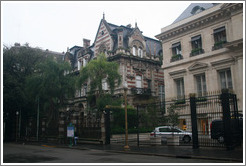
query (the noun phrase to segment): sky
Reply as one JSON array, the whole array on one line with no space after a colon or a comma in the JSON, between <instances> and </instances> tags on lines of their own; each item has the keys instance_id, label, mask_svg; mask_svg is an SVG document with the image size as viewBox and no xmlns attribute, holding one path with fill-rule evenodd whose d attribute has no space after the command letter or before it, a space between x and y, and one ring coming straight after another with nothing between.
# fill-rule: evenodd
<instances>
[{"instance_id":1,"label":"sky","mask_svg":"<svg viewBox=\"0 0 246 166\"><path fill-rule=\"evenodd\" d=\"M14 45L16 42L22 44L29 43L29 46L45 49L58 52L66 52L68 47L70 48L76 45L79 46L83 46L83 38L91 40L91 45L94 42L99 25L104 13L107 22L117 25L126 25L130 24L134 27L136 22L143 35L152 38L161 33L161 28L168 26L190 5L191 1L59 1L42 1L38 2L30 1L23 2L15 1L10 2L6 1L5 2L1 1L1 32L2 44L9 47Z\"/></svg>"}]
</instances>

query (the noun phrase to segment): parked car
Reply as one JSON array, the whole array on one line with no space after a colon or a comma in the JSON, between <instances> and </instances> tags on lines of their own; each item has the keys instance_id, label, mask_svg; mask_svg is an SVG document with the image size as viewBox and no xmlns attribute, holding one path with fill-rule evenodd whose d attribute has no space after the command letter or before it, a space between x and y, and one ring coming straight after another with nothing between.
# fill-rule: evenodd
<instances>
[{"instance_id":1,"label":"parked car","mask_svg":"<svg viewBox=\"0 0 246 166\"><path fill-rule=\"evenodd\" d=\"M219 119L215 120L213 120L210 126L211 132L211 137L212 139L216 139L220 144L224 143L224 131L223 120ZM238 137L242 139L243 135L243 119L241 118L239 119L231 119L231 129L233 136L234 137Z\"/></svg>"},{"instance_id":2,"label":"parked car","mask_svg":"<svg viewBox=\"0 0 246 166\"><path fill-rule=\"evenodd\" d=\"M176 127L168 126L158 126L160 127L156 127L153 132L150 133L150 137L162 137L162 141L173 136L179 136L180 140L186 143L189 143L190 142L192 137L192 133L182 130Z\"/></svg>"}]
</instances>

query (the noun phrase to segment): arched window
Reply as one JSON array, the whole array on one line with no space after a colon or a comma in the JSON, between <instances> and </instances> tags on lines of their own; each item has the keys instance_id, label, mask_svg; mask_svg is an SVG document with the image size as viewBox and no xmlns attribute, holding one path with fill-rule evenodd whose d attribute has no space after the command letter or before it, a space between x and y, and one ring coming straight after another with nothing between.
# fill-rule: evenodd
<instances>
[{"instance_id":1,"label":"arched window","mask_svg":"<svg viewBox=\"0 0 246 166\"><path fill-rule=\"evenodd\" d=\"M133 55L136 56L136 50L137 50L136 46L133 46Z\"/></svg>"},{"instance_id":2,"label":"arched window","mask_svg":"<svg viewBox=\"0 0 246 166\"><path fill-rule=\"evenodd\" d=\"M143 51L141 47L139 47L138 50L138 56L142 58L143 56Z\"/></svg>"}]
</instances>

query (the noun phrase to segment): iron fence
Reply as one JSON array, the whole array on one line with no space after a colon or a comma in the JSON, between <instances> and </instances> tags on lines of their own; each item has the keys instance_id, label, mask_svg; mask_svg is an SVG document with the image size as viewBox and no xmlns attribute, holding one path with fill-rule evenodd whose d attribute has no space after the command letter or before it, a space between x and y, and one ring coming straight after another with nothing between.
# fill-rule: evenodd
<instances>
[{"instance_id":1,"label":"iron fence","mask_svg":"<svg viewBox=\"0 0 246 166\"><path fill-rule=\"evenodd\" d=\"M193 148L204 147L235 147L238 143L240 144L242 136L242 124L240 120L240 114L237 107L237 95L226 92L214 95L209 95L201 97L189 96L191 97L177 100L170 100L163 103L150 103L138 105L136 107L136 125L130 127L135 128L135 132L130 133L129 144L139 145L137 146L146 145L159 145L163 146L168 145L193 146ZM152 131L159 126L174 126L184 131L174 131L160 138ZM111 142L124 144L124 132L117 136L111 134ZM212 136L212 123L214 128L217 124L214 122L221 122L219 125L221 131L214 131L221 136L217 137ZM184 141L184 135L188 135L192 138L190 142ZM220 140L222 136L224 140Z\"/></svg>"}]
</instances>

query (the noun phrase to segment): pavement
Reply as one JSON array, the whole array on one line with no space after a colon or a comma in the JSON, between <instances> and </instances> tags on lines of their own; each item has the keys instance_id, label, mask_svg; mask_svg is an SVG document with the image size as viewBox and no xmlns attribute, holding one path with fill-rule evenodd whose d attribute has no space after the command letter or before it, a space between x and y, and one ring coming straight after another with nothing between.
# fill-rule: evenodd
<instances>
[{"instance_id":1,"label":"pavement","mask_svg":"<svg viewBox=\"0 0 246 166\"><path fill-rule=\"evenodd\" d=\"M144 155L161 156L168 157L181 158L198 159L219 160L225 162L225 161L239 163L243 163L245 162L244 157L244 150L243 146L237 147L232 150L227 150L226 148L204 147L200 147L197 149L193 149L192 146L156 146L151 145L139 146L130 146L130 150L125 150L123 145L115 144L106 145L96 144L80 144L71 146L62 144L47 143L37 142L33 142L31 143L29 142L25 144L28 144L46 146L58 148L68 148L81 150L94 149L99 150L103 150L109 152L118 153L137 154Z\"/></svg>"}]
</instances>

